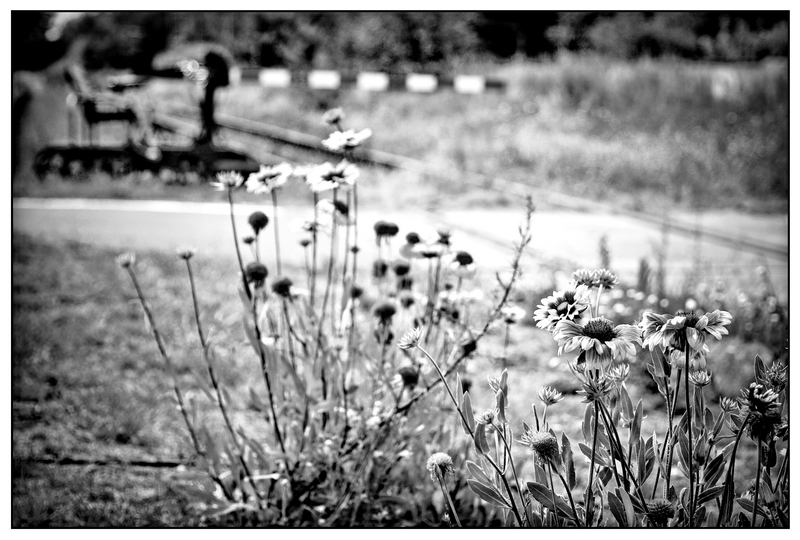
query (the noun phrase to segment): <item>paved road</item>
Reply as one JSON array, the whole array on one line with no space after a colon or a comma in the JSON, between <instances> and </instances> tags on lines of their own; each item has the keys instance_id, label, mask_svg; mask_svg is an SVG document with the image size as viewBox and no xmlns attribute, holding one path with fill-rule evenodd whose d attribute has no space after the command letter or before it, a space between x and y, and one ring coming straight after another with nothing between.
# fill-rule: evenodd
<instances>
[{"instance_id":1,"label":"paved road","mask_svg":"<svg viewBox=\"0 0 800 540\"><path fill-rule=\"evenodd\" d=\"M166 201L145 201L19 198L13 201L13 230L53 241L68 239L85 241L118 250L171 250L180 245L193 245L204 255L233 257L228 206L224 203L186 203ZM628 282L635 280L640 258L645 257L655 266L654 251L661 245L662 232L626 216L565 211L544 211L533 214L533 240L525 260L527 272L526 280L533 285L548 286L552 279L549 261L556 259L583 268L598 265L598 244L601 236L607 236L613 269ZM523 209L506 209L445 211L433 214L418 210L383 212L367 209L360 212L359 233L367 262L376 255L372 225L379 219L394 221L400 226L400 238L413 229L422 235L434 235L437 227L444 224L452 229L454 246L471 252L484 270L495 272L507 268L512 253L511 244L517 237L517 228L523 220ZM734 275L747 276L760 264L768 265L779 294L785 298L788 290L788 262L777 255L766 255L762 258L699 238L693 239L667 234L668 286L679 286L698 255L711 266L714 276ZM779 246L788 246L788 216L745 216L729 212L707 213L701 219L704 227L724 227L728 234L741 230L742 238L757 239ZM298 243L303 222L313 218L310 207L280 207L279 212L283 255L288 264L303 265L303 252ZM237 205L236 210L237 227L247 231L247 216L256 209L272 214L271 206ZM557 274L557 278L566 279L567 274Z\"/></svg>"}]
</instances>

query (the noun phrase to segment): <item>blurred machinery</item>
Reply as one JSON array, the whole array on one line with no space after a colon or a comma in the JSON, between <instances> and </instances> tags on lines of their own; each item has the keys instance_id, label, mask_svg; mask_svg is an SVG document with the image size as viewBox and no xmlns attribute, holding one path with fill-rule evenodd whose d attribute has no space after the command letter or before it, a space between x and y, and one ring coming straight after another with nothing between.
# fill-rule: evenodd
<instances>
[{"instance_id":1,"label":"blurred machinery","mask_svg":"<svg viewBox=\"0 0 800 540\"><path fill-rule=\"evenodd\" d=\"M181 57L173 62L171 67L159 69L154 68L148 73L130 74L108 78L104 89L92 84L82 66L73 63L65 69L64 76L72 91L68 98L68 104L77 109L79 121L77 127L68 116L69 143L45 147L36 155L33 167L39 179L51 173L67 177L83 177L88 171L101 170L115 177L138 171L146 171L174 178L185 178L188 174L211 178L216 172L233 170L245 174L259 170L259 163L246 153L215 143L214 136L218 128L214 114L214 96L217 89L229 85L233 62L225 50L211 49L204 52L199 58ZM140 88L153 78L186 79L204 88L204 95L199 105L201 124L200 133L190 145L177 145L158 142L155 133L166 126L153 120L153 112L133 97L129 91ZM110 122L122 122L126 125L127 140L121 144L103 144L94 140L100 126ZM81 122L88 132L88 142L83 142Z\"/></svg>"}]
</instances>

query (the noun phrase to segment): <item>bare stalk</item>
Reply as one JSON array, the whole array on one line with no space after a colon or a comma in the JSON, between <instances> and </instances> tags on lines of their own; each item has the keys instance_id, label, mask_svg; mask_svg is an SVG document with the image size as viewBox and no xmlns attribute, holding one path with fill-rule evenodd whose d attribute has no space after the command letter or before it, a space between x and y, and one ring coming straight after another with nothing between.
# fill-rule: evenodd
<instances>
[{"instance_id":1,"label":"bare stalk","mask_svg":"<svg viewBox=\"0 0 800 540\"><path fill-rule=\"evenodd\" d=\"M279 236L278 221L277 190L272 188L271 193L273 208L274 231L275 239L276 256L277 266L277 273L282 276L282 271Z\"/></svg>"}]
</instances>

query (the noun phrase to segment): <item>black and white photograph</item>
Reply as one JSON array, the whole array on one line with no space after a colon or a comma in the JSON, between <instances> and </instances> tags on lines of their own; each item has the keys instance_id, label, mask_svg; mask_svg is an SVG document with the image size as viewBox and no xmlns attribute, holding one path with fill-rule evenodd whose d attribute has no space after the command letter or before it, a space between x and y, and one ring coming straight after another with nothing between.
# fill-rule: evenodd
<instances>
[{"instance_id":1,"label":"black and white photograph","mask_svg":"<svg viewBox=\"0 0 800 540\"><path fill-rule=\"evenodd\" d=\"M789 87L790 11L555 11L33 11L18 3L10 13L10 313L10 527L21 535L32 529L245 528L332 529L467 528L624 529L633 528L789 528Z\"/></svg>"}]
</instances>

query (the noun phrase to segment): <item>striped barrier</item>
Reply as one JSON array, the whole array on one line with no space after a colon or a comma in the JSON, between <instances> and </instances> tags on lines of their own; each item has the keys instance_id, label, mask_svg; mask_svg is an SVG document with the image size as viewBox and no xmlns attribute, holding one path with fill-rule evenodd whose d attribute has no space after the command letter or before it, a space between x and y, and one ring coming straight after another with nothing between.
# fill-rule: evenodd
<instances>
[{"instance_id":1,"label":"striped barrier","mask_svg":"<svg viewBox=\"0 0 800 540\"><path fill-rule=\"evenodd\" d=\"M458 94L481 94L488 91L505 91L506 81L477 75L457 75L452 77L413 73L407 74L393 74L378 72L345 73L332 70L312 70L304 72L295 72L281 68L243 68L237 78L243 81L257 81L262 87L277 88L288 88L292 86L305 86L312 89L327 90L335 90L347 87L370 92L403 91L418 93L431 93L445 89L451 89Z\"/></svg>"}]
</instances>

